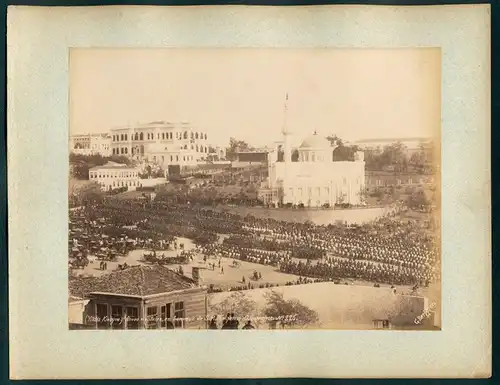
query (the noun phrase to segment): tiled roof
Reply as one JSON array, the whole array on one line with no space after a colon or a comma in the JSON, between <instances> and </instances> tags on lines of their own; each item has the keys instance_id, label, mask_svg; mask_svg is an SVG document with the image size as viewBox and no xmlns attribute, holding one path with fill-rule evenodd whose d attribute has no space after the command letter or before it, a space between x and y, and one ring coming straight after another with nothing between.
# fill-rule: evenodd
<instances>
[{"instance_id":1,"label":"tiled roof","mask_svg":"<svg viewBox=\"0 0 500 385\"><path fill-rule=\"evenodd\" d=\"M192 288L196 286L195 282L191 279L177 273L166 267L156 265L154 266L144 266L140 265L130 267L125 270L115 271L100 277L72 277L69 281L69 289L70 295L86 298L90 292L100 292L129 295L144 296L175 291Z\"/></svg>"}]
</instances>

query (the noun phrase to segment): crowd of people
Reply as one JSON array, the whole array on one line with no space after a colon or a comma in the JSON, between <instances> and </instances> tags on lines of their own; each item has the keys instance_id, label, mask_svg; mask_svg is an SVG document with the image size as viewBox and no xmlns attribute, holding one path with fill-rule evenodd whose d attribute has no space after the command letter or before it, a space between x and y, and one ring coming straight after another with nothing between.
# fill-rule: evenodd
<instances>
[{"instance_id":1,"label":"crowd of people","mask_svg":"<svg viewBox=\"0 0 500 385\"><path fill-rule=\"evenodd\" d=\"M238 318L232 313L228 313L222 321L222 326L221 324L220 330L235 330L239 329L240 322ZM219 328L218 324L219 324L217 316L214 316L209 323L209 329L215 330ZM254 325L253 325L251 320L246 320L246 321L243 327L240 328L243 330L248 330L255 329Z\"/></svg>"},{"instance_id":2,"label":"crowd of people","mask_svg":"<svg viewBox=\"0 0 500 385\"><path fill-rule=\"evenodd\" d=\"M77 214L85 219L77 225L86 229L83 233L109 236L110 247L117 248L122 253L131 248L169 246L175 237L191 238L197 246L199 252L207 256L222 257L274 266L282 272L322 280L341 278L352 278L388 284L427 284L439 279L439 256L435 236L436 232L431 222L400 221L386 216L372 223L359 226L338 225L318 226L311 223L294 223L234 214L189 204L174 204L161 201L150 202L112 199L102 204L84 208ZM222 233L226 238L221 242L219 238ZM100 244L105 239L93 239Z\"/></svg>"}]
</instances>

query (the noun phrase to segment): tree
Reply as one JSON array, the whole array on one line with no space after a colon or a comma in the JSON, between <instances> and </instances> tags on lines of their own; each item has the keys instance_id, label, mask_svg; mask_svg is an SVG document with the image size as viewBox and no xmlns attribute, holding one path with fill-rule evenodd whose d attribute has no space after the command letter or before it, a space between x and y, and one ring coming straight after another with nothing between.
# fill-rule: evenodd
<instances>
[{"instance_id":1,"label":"tree","mask_svg":"<svg viewBox=\"0 0 500 385\"><path fill-rule=\"evenodd\" d=\"M331 145L343 146L343 141L336 135L331 135L326 138L326 139L330 141Z\"/></svg>"},{"instance_id":2,"label":"tree","mask_svg":"<svg viewBox=\"0 0 500 385\"><path fill-rule=\"evenodd\" d=\"M333 161L354 161L354 155L355 151L353 147L347 146L343 146L345 145L341 144L334 149L332 154L333 158Z\"/></svg>"},{"instance_id":3,"label":"tree","mask_svg":"<svg viewBox=\"0 0 500 385\"><path fill-rule=\"evenodd\" d=\"M397 142L393 144L385 147L381 155L381 159L383 168L388 169L392 169L397 172L406 172L408 168L408 163L407 150L405 145L400 142Z\"/></svg>"},{"instance_id":4,"label":"tree","mask_svg":"<svg viewBox=\"0 0 500 385\"><path fill-rule=\"evenodd\" d=\"M251 319L258 315L256 302L252 300L242 291L236 291L220 302L214 304L214 294L209 295L208 301L209 313L210 317L216 316L221 319L225 317L228 314L234 313L235 317L239 319ZM259 325L259 320L251 320L254 325Z\"/></svg>"},{"instance_id":5,"label":"tree","mask_svg":"<svg viewBox=\"0 0 500 385\"><path fill-rule=\"evenodd\" d=\"M304 327L308 325L316 324L319 320L317 312L309 308L296 299L285 300L283 294L273 290L263 295L268 303L263 311L264 316L267 317L270 328L275 328L279 326L282 328L293 327L295 326Z\"/></svg>"},{"instance_id":6,"label":"tree","mask_svg":"<svg viewBox=\"0 0 500 385\"><path fill-rule=\"evenodd\" d=\"M408 208L416 210L427 210L430 208L431 204L430 200L427 197L424 191L420 190L413 193L409 196L407 200L407 204Z\"/></svg>"},{"instance_id":7,"label":"tree","mask_svg":"<svg viewBox=\"0 0 500 385\"><path fill-rule=\"evenodd\" d=\"M283 162L284 160L284 150L282 145L280 145L278 146L277 155L277 162Z\"/></svg>"},{"instance_id":8,"label":"tree","mask_svg":"<svg viewBox=\"0 0 500 385\"><path fill-rule=\"evenodd\" d=\"M81 205L86 205L100 203L104 200L104 194L101 190L99 185L95 182L91 182L79 187L70 184L70 201L74 206Z\"/></svg>"}]
</instances>

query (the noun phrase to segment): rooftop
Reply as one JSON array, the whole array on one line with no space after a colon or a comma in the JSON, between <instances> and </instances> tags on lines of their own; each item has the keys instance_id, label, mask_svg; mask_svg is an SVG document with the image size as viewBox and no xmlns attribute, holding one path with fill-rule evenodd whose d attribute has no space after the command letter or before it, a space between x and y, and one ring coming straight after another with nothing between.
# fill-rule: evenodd
<instances>
[{"instance_id":1,"label":"rooftop","mask_svg":"<svg viewBox=\"0 0 500 385\"><path fill-rule=\"evenodd\" d=\"M90 169L91 170L111 169L136 169L136 167L132 166L127 166L129 165L113 162L110 161L105 164L100 166L96 166Z\"/></svg>"},{"instance_id":2,"label":"rooftop","mask_svg":"<svg viewBox=\"0 0 500 385\"><path fill-rule=\"evenodd\" d=\"M140 265L130 267L124 270L116 271L100 277L72 277L69 281L69 291L71 296L77 296L83 298L87 298L90 293L100 292L126 295L145 296L182 290L196 287L195 281L176 272L166 267L157 265L153 266L144 266Z\"/></svg>"},{"instance_id":3,"label":"rooftop","mask_svg":"<svg viewBox=\"0 0 500 385\"><path fill-rule=\"evenodd\" d=\"M316 132L315 133L304 140L300 146L301 149L323 149L330 148L331 146L330 141L324 137L323 137L319 135L318 136Z\"/></svg>"}]
</instances>

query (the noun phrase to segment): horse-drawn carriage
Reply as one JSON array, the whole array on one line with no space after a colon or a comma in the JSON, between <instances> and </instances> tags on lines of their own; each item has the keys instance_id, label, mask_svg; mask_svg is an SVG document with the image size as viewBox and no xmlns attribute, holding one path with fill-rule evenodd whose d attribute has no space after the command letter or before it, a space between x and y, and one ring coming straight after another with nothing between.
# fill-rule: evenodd
<instances>
[{"instance_id":1,"label":"horse-drawn carriage","mask_svg":"<svg viewBox=\"0 0 500 385\"><path fill-rule=\"evenodd\" d=\"M95 253L96 258L101 261L109 261L113 262L117 260L117 252L106 248L100 248L100 252Z\"/></svg>"},{"instance_id":2,"label":"horse-drawn carriage","mask_svg":"<svg viewBox=\"0 0 500 385\"><path fill-rule=\"evenodd\" d=\"M241 262L237 260L233 260L233 263L232 261L231 267L236 268L242 267L241 266Z\"/></svg>"},{"instance_id":3,"label":"horse-drawn carriage","mask_svg":"<svg viewBox=\"0 0 500 385\"><path fill-rule=\"evenodd\" d=\"M256 281L261 280L262 278L262 276L260 272L254 271L252 277L253 280Z\"/></svg>"},{"instance_id":4,"label":"horse-drawn carriage","mask_svg":"<svg viewBox=\"0 0 500 385\"><path fill-rule=\"evenodd\" d=\"M73 269L83 269L88 266L89 262L89 261L87 257L79 257L69 261L69 266Z\"/></svg>"},{"instance_id":5,"label":"horse-drawn carriage","mask_svg":"<svg viewBox=\"0 0 500 385\"><path fill-rule=\"evenodd\" d=\"M129 266L126 262L123 264L118 264L118 266L116 270L124 270L128 268Z\"/></svg>"}]
</instances>

